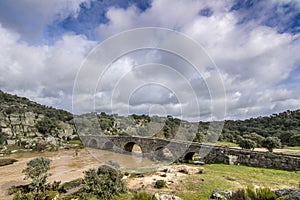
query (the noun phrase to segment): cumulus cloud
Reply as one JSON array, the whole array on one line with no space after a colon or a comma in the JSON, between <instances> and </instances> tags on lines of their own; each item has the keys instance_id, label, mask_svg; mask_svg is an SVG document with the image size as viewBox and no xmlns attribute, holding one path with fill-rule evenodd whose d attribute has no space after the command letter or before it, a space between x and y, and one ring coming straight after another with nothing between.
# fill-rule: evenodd
<instances>
[{"instance_id":1,"label":"cumulus cloud","mask_svg":"<svg viewBox=\"0 0 300 200\"><path fill-rule=\"evenodd\" d=\"M19 35L0 26L0 33L1 37L0 42L1 46L0 51L0 71L1 75L0 80L0 84L2 89L22 96L26 96L41 103L53 106L57 106L69 109L71 108L70 103L74 79L82 61L86 55L95 44L96 43L86 40L84 36L68 35L64 36L62 40L58 41L52 46L30 46L25 43L18 42L19 38ZM69 98L69 102L63 102L64 100Z\"/></svg>"},{"instance_id":2,"label":"cumulus cloud","mask_svg":"<svg viewBox=\"0 0 300 200\"><path fill-rule=\"evenodd\" d=\"M41 40L47 43L47 38L43 38L44 30L45 26L55 20L61 20L65 18L70 15L76 16L80 8L79 4L87 1L85 0L66 0L62 1L58 0L43 0L45 1L27 0L21 1L15 0L10 1L0 1L0 15L1 23L4 27L20 33L20 37L26 41L35 43Z\"/></svg>"},{"instance_id":3,"label":"cumulus cloud","mask_svg":"<svg viewBox=\"0 0 300 200\"><path fill-rule=\"evenodd\" d=\"M200 44L210 56L216 65L223 81L227 97L216 96L215 106L226 100L227 106L227 118L245 118L261 115L265 115L289 109L300 108L299 87L290 77L299 72L300 55L295 52L300 52L300 42L299 25L290 23L299 12L299 2L290 0L256 2L251 5L244 5L238 1L226 0L195 1L191 0L153 0L150 7L144 10L137 9L134 4L126 8L111 6L106 13L107 23L99 24L94 31L99 41L103 41L114 34L133 28L138 28L147 26L169 28L183 33ZM10 3L0 2L0 73L6 75L0 77L1 88L7 91L26 96L45 104L70 109L73 84L81 63L97 42L89 40L84 36L65 32L62 38L49 45L32 45L33 40L52 40L43 36L44 26L56 20L60 20L70 16L76 17L82 2L89 2L84 0L70 1L46 1L42 3L28 0L20 3ZM191 65L178 56L158 50L145 50L122 56L109 67L103 76L98 76L99 68L95 68L91 71L82 73L79 77L85 80L80 92L81 96L80 103L92 98L85 93L91 81L99 81L97 88L90 88L95 96L95 102L91 101L92 108L98 111L117 112L124 115L129 112L144 113L149 113L154 105L163 109L165 113L180 117L183 111L189 112L189 120L210 119L212 110L212 96L215 91L210 91L208 85L213 85L218 88L216 78L218 72L205 67L198 75ZM87 104L82 104L82 112L91 109ZM201 116L195 107L198 102ZM274 24L273 18L279 22ZM175 45L177 40L171 40ZM96 57L92 62L98 62ZM15 15L19 12L24 15Z\"/></svg>"}]
</instances>

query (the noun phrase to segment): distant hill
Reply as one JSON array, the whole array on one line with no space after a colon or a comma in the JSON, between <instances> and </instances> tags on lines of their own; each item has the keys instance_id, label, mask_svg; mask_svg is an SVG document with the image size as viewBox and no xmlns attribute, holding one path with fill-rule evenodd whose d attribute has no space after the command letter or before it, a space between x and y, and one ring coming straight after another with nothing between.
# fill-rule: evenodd
<instances>
[{"instance_id":1,"label":"distant hill","mask_svg":"<svg viewBox=\"0 0 300 200\"><path fill-rule=\"evenodd\" d=\"M300 146L300 109L292 111L288 110L284 112L277 114L272 114L271 116L252 118L244 120L229 120L225 121L223 131L220 140L235 142L239 139L240 136L246 138L254 139L255 140L259 140L259 136L266 137L270 136L277 137L281 140L281 143L285 145L296 146Z\"/></svg>"},{"instance_id":2,"label":"distant hill","mask_svg":"<svg viewBox=\"0 0 300 200\"><path fill-rule=\"evenodd\" d=\"M269 136L278 137L283 145L300 146L300 110L288 111L264 117L252 118L245 120L225 120L221 135L217 138L212 131L208 133L210 122L191 122L185 121L169 116L164 117L141 115L118 116L117 114L111 115L103 113L89 113L78 116L74 119L72 114L66 111L41 105L26 98L5 93L0 90L0 154L17 148L31 150L51 150L65 147L74 144L75 146L80 144L79 138L77 132L81 134L88 135L102 134L109 135L128 135L147 136L171 139L193 140L196 142L209 142L216 139L220 141L224 141L236 143L243 139L250 139L254 141L260 146L263 139ZM222 126L222 123L216 122L213 126ZM75 129L74 120L77 124Z\"/></svg>"},{"instance_id":3,"label":"distant hill","mask_svg":"<svg viewBox=\"0 0 300 200\"><path fill-rule=\"evenodd\" d=\"M51 150L65 147L69 145L69 140L78 139L73 122L73 115L66 111L44 106L30 100L24 97L19 97L15 95L8 94L0 91L0 142L1 148L0 153L9 153L10 151L14 151L18 149L33 150Z\"/></svg>"},{"instance_id":4,"label":"distant hill","mask_svg":"<svg viewBox=\"0 0 300 200\"><path fill-rule=\"evenodd\" d=\"M99 114L93 113L82 115L80 116L77 124L79 133L87 135L92 134L119 135L127 135L150 136L169 139L182 139L193 140L196 142L215 142L216 140L237 143L243 139L250 139L257 143L258 147L262 146L262 140L270 136L280 138L282 145L296 146L300 146L300 110L290 111L289 110L282 113L274 114L270 116L247 119L248 120L226 120L222 129L222 123L216 121L211 128L209 122L189 122L178 119L171 116L164 117L141 115L130 115L127 117L115 115L110 115L103 113ZM221 135L214 135L213 131L214 127L222 130Z\"/></svg>"}]
</instances>

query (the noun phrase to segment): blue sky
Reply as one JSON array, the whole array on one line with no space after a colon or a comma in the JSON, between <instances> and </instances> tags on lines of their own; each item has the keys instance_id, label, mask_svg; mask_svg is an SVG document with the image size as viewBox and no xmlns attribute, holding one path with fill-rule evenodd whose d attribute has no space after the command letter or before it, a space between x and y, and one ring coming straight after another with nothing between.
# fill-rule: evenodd
<instances>
[{"instance_id":1,"label":"blue sky","mask_svg":"<svg viewBox=\"0 0 300 200\"><path fill-rule=\"evenodd\" d=\"M117 33L135 28L149 27L160 27L176 30L190 37L200 43L216 64L222 76L226 93L227 118L240 119L256 116L267 115L289 109L300 109L300 53L300 2L296 0L226 0L222 1L214 0L132 0L128 1L118 0L47 0L43 1L35 0L0 0L0 88L5 91L27 97L40 103L72 111L72 92L75 79L81 63L96 45ZM145 51L143 55L139 54L133 54L120 58L111 69L117 69L114 73L126 73L133 70L133 63L158 62L170 63L171 68L174 63L174 59L162 52ZM149 98L148 103L133 102L132 109L139 113L148 113L151 106L160 102L156 99L162 100L160 106L164 107L167 113L179 116L172 101L168 102L168 95L157 95L166 93L154 87L153 91L147 87ZM200 89L198 102L203 102L204 116L190 116L190 120L209 119L209 109L206 113L204 108L209 106L209 95ZM186 65L182 63L180 73L188 74ZM106 101L96 110L106 110ZM188 98L182 104L188 104ZM180 87L180 82L173 82ZM122 108L118 111L122 114Z\"/></svg>"}]
</instances>

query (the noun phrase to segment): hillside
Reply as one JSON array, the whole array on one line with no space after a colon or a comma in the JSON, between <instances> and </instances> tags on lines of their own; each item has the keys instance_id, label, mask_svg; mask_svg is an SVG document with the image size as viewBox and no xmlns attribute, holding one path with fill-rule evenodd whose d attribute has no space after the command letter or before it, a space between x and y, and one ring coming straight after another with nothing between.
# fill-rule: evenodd
<instances>
[{"instance_id":1,"label":"hillside","mask_svg":"<svg viewBox=\"0 0 300 200\"><path fill-rule=\"evenodd\" d=\"M127 117L114 115L90 113L84 115L78 116L77 123L79 133L87 135L92 134L97 134L101 133L107 135L128 135L151 136L170 139L192 139L196 142L214 142L216 137L218 137L208 133L210 122L198 122L200 123L184 121L170 116L164 117L141 115L130 115ZM285 111L285 112L264 117L253 118L245 120L225 120L222 132L218 139L219 141L237 143L243 139L249 139L253 141L257 144L257 147L261 147L264 139L268 137L278 137L283 145L294 146L300 146L300 110L296 110L294 111ZM222 123L214 123L214 126L222 126Z\"/></svg>"},{"instance_id":2,"label":"hillside","mask_svg":"<svg viewBox=\"0 0 300 200\"><path fill-rule=\"evenodd\" d=\"M77 138L76 132L72 122L73 116L71 113L61 110L44 106L34 102L24 97L19 97L15 95L8 94L0 91L0 145L2 146L1 153L9 153L18 149L37 150L53 150L67 145L68 141Z\"/></svg>"},{"instance_id":3,"label":"hillside","mask_svg":"<svg viewBox=\"0 0 300 200\"><path fill-rule=\"evenodd\" d=\"M117 114L111 115L103 113L98 114L94 113L89 113L75 117L76 126L75 130L73 115L66 111L44 106L29 100L27 98L9 94L0 91L0 144L2 147L0 154L16 149L39 150L51 150L79 144L78 137L76 130L81 134L88 135L92 134L119 135L129 135L150 136L162 138L173 139L193 140L196 142L208 142L215 137L208 134L209 122L191 122L185 121L169 116L165 117L141 115L118 116ZM283 145L296 146L300 146L300 110L289 111L264 117L252 118L245 120L225 120L222 133L218 139L220 141L236 143L243 139L250 139L256 142L258 147L260 147L263 139L270 136L274 137L278 137ZM180 134L177 133L180 128Z\"/></svg>"},{"instance_id":4,"label":"hillside","mask_svg":"<svg viewBox=\"0 0 300 200\"><path fill-rule=\"evenodd\" d=\"M237 121L229 120L225 121L222 135L219 139L224 141L235 142L241 137L245 138L249 138L255 141L259 144L261 139L269 136L278 137L283 145L296 146L300 146L300 109L292 111L289 110L278 114L272 114L271 116L252 118L245 120L235 120Z\"/></svg>"}]
</instances>

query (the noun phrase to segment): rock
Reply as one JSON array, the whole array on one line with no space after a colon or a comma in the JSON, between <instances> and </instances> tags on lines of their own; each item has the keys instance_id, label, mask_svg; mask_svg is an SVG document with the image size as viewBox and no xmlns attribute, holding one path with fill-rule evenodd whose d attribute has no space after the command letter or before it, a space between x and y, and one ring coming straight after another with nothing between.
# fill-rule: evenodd
<instances>
[{"instance_id":1,"label":"rock","mask_svg":"<svg viewBox=\"0 0 300 200\"><path fill-rule=\"evenodd\" d=\"M56 138L50 135L51 136L46 137L45 140L46 143L52 145L57 145L57 141Z\"/></svg>"},{"instance_id":2,"label":"rock","mask_svg":"<svg viewBox=\"0 0 300 200\"><path fill-rule=\"evenodd\" d=\"M2 128L2 132L7 135L10 136L14 136L13 132L12 132L11 128L7 127L8 128Z\"/></svg>"},{"instance_id":3,"label":"rock","mask_svg":"<svg viewBox=\"0 0 300 200\"><path fill-rule=\"evenodd\" d=\"M276 190L274 191L276 195L276 196L281 197L286 197L283 199L290 200L300 200L300 190L290 189L279 189L281 190Z\"/></svg>"},{"instance_id":4,"label":"rock","mask_svg":"<svg viewBox=\"0 0 300 200\"><path fill-rule=\"evenodd\" d=\"M35 124L35 114L32 112L27 112L23 115L25 116L24 121L24 125L30 126L34 126Z\"/></svg>"},{"instance_id":5,"label":"rock","mask_svg":"<svg viewBox=\"0 0 300 200\"><path fill-rule=\"evenodd\" d=\"M189 174L189 171L187 167L185 166L180 166L182 167L178 169L178 173L179 172L186 174Z\"/></svg>"},{"instance_id":6,"label":"rock","mask_svg":"<svg viewBox=\"0 0 300 200\"><path fill-rule=\"evenodd\" d=\"M9 140L8 138L7 143L7 145L15 145L17 141L12 139L13 140Z\"/></svg>"},{"instance_id":7,"label":"rock","mask_svg":"<svg viewBox=\"0 0 300 200\"><path fill-rule=\"evenodd\" d=\"M58 131L58 137L65 140L66 140L67 138L72 139L77 135L73 135L73 130L71 126L70 125L63 122L60 122L59 127L60 125L60 129Z\"/></svg>"},{"instance_id":8,"label":"rock","mask_svg":"<svg viewBox=\"0 0 300 200\"><path fill-rule=\"evenodd\" d=\"M181 198L174 195L162 194L155 193L157 194L154 195L157 200L183 200Z\"/></svg>"},{"instance_id":9,"label":"rock","mask_svg":"<svg viewBox=\"0 0 300 200\"><path fill-rule=\"evenodd\" d=\"M230 200L232 196L232 192L230 191L224 191L214 190L209 199L210 200Z\"/></svg>"}]
</instances>

